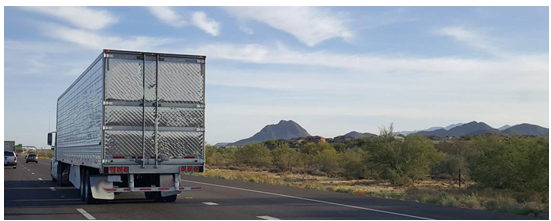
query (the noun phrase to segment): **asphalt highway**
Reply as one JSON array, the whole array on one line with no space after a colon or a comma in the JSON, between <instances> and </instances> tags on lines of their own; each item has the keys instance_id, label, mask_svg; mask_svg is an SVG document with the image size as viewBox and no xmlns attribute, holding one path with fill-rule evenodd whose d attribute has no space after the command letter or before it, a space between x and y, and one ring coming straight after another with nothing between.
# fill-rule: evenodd
<instances>
[{"instance_id":1,"label":"asphalt highway","mask_svg":"<svg viewBox=\"0 0 551 221\"><path fill-rule=\"evenodd\" d=\"M359 219L363 220L372 219L382 220L391 219L395 220L418 219L529 219L529 217L519 216L502 213L464 209L401 201L358 196L342 193L301 189L289 187L191 176L183 176L183 183L187 186L201 186L203 191L192 191L182 192L175 203L157 203L145 199L142 193L129 193L117 195L115 200L100 204L88 205L79 200L79 191L73 187L58 187L51 179L49 172L50 165L45 159L37 163L19 163L17 169L4 167L4 220L21 219L127 219L153 220L162 219L206 219L210 220L231 219L257 220L266 219Z\"/></svg>"}]
</instances>

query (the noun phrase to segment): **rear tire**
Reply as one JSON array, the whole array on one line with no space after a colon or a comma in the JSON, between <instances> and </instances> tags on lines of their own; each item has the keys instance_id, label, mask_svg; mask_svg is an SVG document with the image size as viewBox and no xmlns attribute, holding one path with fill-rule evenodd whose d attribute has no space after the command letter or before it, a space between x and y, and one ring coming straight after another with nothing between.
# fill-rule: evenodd
<instances>
[{"instance_id":1,"label":"rear tire","mask_svg":"<svg viewBox=\"0 0 551 221\"><path fill-rule=\"evenodd\" d=\"M85 202L88 204L96 204L97 202L97 200L93 198L92 191L91 193L90 176L90 172L87 170L86 169L85 176L85 190L84 188L85 194Z\"/></svg>"},{"instance_id":2,"label":"rear tire","mask_svg":"<svg viewBox=\"0 0 551 221\"><path fill-rule=\"evenodd\" d=\"M14 166L13 169L16 169L18 167Z\"/></svg>"},{"instance_id":3,"label":"rear tire","mask_svg":"<svg viewBox=\"0 0 551 221\"><path fill-rule=\"evenodd\" d=\"M80 199L81 201L85 201L85 177L84 179L85 175L85 170L81 170L80 173Z\"/></svg>"},{"instance_id":4,"label":"rear tire","mask_svg":"<svg viewBox=\"0 0 551 221\"><path fill-rule=\"evenodd\" d=\"M170 195L172 196L163 197L161 196L161 192L154 192L154 198L155 202L175 202L177 198L178 195Z\"/></svg>"},{"instance_id":5,"label":"rear tire","mask_svg":"<svg viewBox=\"0 0 551 221\"><path fill-rule=\"evenodd\" d=\"M57 184L60 188L61 187L63 183L62 182L63 179L62 178L63 168L64 170L63 165L63 163L59 162L58 164L57 173L57 179L56 177Z\"/></svg>"}]
</instances>

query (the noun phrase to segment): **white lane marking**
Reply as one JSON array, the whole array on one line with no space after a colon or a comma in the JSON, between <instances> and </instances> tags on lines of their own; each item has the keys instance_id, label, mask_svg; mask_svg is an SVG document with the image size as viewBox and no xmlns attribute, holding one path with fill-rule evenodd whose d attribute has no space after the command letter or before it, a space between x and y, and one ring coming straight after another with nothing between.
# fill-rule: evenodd
<instances>
[{"instance_id":1,"label":"white lane marking","mask_svg":"<svg viewBox=\"0 0 551 221\"><path fill-rule=\"evenodd\" d=\"M32 173L32 175L35 175L35 173Z\"/></svg>"},{"instance_id":2,"label":"white lane marking","mask_svg":"<svg viewBox=\"0 0 551 221\"><path fill-rule=\"evenodd\" d=\"M38 180L44 180L42 178L38 178Z\"/></svg>"},{"instance_id":3,"label":"white lane marking","mask_svg":"<svg viewBox=\"0 0 551 221\"><path fill-rule=\"evenodd\" d=\"M420 219L429 220L433 220L430 218L422 217L418 216L405 214L370 208L350 205L332 202L320 200L306 198L288 195L281 194L262 191L248 189L236 187L220 185L195 181L185 180L182 181L185 182L189 182L202 184L207 185L220 187L245 191L258 193L277 196L296 199L326 204L345 207L363 210L377 212L394 215L413 218Z\"/></svg>"},{"instance_id":4,"label":"white lane marking","mask_svg":"<svg viewBox=\"0 0 551 221\"><path fill-rule=\"evenodd\" d=\"M51 190L53 191L57 191L54 187L50 187Z\"/></svg>"},{"instance_id":5,"label":"white lane marking","mask_svg":"<svg viewBox=\"0 0 551 221\"><path fill-rule=\"evenodd\" d=\"M95 220L95 217L94 217L83 209L82 208L78 208L77 211L78 211L84 216L88 219L91 220Z\"/></svg>"},{"instance_id":6,"label":"white lane marking","mask_svg":"<svg viewBox=\"0 0 551 221\"><path fill-rule=\"evenodd\" d=\"M220 205L218 203L210 202L204 202L202 203L210 206Z\"/></svg>"},{"instance_id":7,"label":"white lane marking","mask_svg":"<svg viewBox=\"0 0 551 221\"><path fill-rule=\"evenodd\" d=\"M257 216L258 218L268 220L281 220L279 219L274 217L266 216Z\"/></svg>"}]
</instances>

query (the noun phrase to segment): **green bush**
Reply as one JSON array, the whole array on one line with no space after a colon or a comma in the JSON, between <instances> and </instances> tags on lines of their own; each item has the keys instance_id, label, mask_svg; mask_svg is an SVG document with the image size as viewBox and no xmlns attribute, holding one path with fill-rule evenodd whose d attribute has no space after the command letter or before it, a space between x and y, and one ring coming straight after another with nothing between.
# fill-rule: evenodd
<instances>
[{"instance_id":1,"label":"green bush","mask_svg":"<svg viewBox=\"0 0 551 221\"><path fill-rule=\"evenodd\" d=\"M435 165L442 156L442 152L438 152L431 141L424 137L416 135L408 135L404 141L395 140L387 137L382 139L386 142L379 142L377 146L370 148L372 149L369 161L373 166L379 169L382 178L389 179L392 183L401 184L409 184L415 180L423 178L429 175L431 166Z\"/></svg>"},{"instance_id":2,"label":"green bush","mask_svg":"<svg viewBox=\"0 0 551 221\"><path fill-rule=\"evenodd\" d=\"M287 143L282 143L284 144L278 144L276 148L272 150L271 155L272 153L272 162L274 166L283 171L292 171L293 168L298 168L301 164L301 158L299 154L295 149L291 149Z\"/></svg>"},{"instance_id":3,"label":"green bush","mask_svg":"<svg viewBox=\"0 0 551 221\"><path fill-rule=\"evenodd\" d=\"M340 156L341 166L343 169L343 176L348 179L362 179L370 177L370 172L366 161L368 157L368 153L361 149L356 148L354 149L348 149L343 152Z\"/></svg>"},{"instance_id":4,"label":"green bush","mask_svg":"<svg viewBox=\"0 0 551 221\"><path fill-rule=\"evenodd\" d=\"M473 180L482 184L490 187L515 190L520 191L543 191L548 190L549 170L549 143L548 139L540 138L526 138L514 136L510 137L488 136L474 138L473 145L482 150L482 154L475 158L469 166L471 171L471 175Z\"/></svg>"},{"instance_id":5,"label":"green bush","mask_svg":"<svg viewBox=\"0 0 551 221\"><path fill-rule=\"evenodd\" d=\"M256 143L250 143L239 149L234 153L237 162L251 166L266 167L271 165L272 158L269 150L264 144Z\"/></svg>"}]
</instances>

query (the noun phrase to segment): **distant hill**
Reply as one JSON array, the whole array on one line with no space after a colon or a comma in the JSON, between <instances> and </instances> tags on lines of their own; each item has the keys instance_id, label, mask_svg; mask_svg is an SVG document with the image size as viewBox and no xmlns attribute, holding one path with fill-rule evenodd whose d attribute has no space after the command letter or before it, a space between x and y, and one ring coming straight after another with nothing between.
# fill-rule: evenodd
<instances>
[{"instance_id":1,"label":"distant hill","mask_svg":"<svg viewBox=\"0 0 551 221\"><path fill-rule=\"evenodd\" d=\"M502 131L507 129L511 127L510 125L505 125L499 128L497 129L501 131Z\"/></svg>"},{"instance_id":2,"label":"distant hill","mask_svg":"<svg viewBox=\"0 0 551 221\"><path fill-rule=\"evenodd\" d=\"M226 146L231 143L225 142L219 142L221 143L217 143L213 146Z\"/></svg>"},{"instance_id":3,"label":"distant hill","mask_svg":"<svg viewBox=\"0 0 551 221\"><path fill-rule=\"evenodd\" d=\"M436 136L440 137L451 136L460 136L467 135L472 136L481 135L489 133L493 133L500 134L500 131L482 122L473 121L468 123L455 126L458 124L449 126L447 127L453 126L448 130L444 129L440 129L432 131L421 131L416 133L418 134L428 136Z\"/></svg>"},{"instance_id":4,"label":"distant hill","mask_svg":"<svg viewBox=\"0 0 551 221\"><path fill-rule=\"evenodd\" d=\"M368 137L377 136L376 134L368 133L369 132L361 133L356 131L352 131L348 133L343 136L347 136L357 138Z\"/></svg>"},{"instance_id":5,"label":"distant hill","mask_svg":"<svg viewBox=\"0 0 551 221\"><path fill-rule=\"evenodd\" d=\"M300 137L306 137L311 136L307 131L294 121L290 120L288 121L282 120L277 124L267 125L260 131L249 138L240 140L233 143L227 145L232 145L241 146L253 142L262 142L267 140L276 139L290 139Z\"/></svg>"},{"instance_id":6,"label":"distant hill","mask_svg":"<svg viewBox=\"0 0 551 221\"><path fill-rule=\"evenodd\" d=\"M525 123L521 124L519 124L506 129L502 131L504 133L510 135L533 135L540 136L549 137L549 129L536 125L529 124Z\"/></svg>"}]
</instances>

